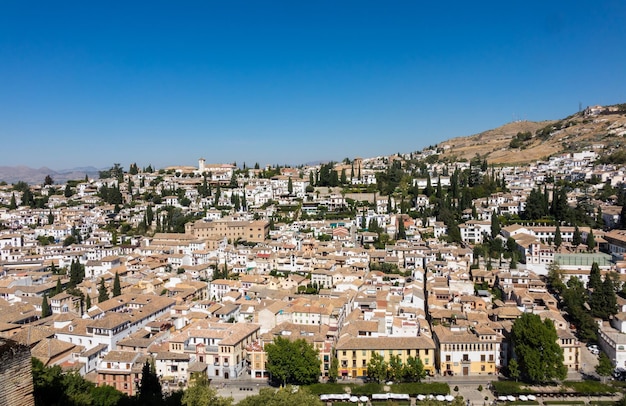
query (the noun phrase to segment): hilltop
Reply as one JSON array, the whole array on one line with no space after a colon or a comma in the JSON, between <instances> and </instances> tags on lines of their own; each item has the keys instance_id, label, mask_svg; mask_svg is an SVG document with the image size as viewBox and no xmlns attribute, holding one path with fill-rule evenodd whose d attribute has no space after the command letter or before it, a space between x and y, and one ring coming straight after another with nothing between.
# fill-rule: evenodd
<instances>
[{"instance_id":1,"label":"hilltop","mask_svg":"<svg viewBox=\"0 0 626 406\"><path fill-rule=\"evenodd\" d=\"M469 136L451 139L437 144L440 158L450 161L459 160L468 160L478 155L495 164L524 164L566 153L579 152L586 149L601 150L609 153L623 145L626 134L626 104L611 106L594 106L560 120L536 122L528 121L519 121L508 123L500 127Z\"/></svg>"}]
</instances>

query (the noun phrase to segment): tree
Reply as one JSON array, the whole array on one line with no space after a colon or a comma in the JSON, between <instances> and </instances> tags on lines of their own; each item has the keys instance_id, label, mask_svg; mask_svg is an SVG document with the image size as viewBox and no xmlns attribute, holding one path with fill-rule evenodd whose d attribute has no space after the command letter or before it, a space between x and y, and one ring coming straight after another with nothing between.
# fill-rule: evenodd
<instances>
[{"instance_id":1,"label":"tree","mask_svg":"<svg viewBox=\"0 0 626 406\"><path fill-rule=\"evenodd\" d=\"M120 296L121 294L121 285L119 275L116 271L113 287L112 292L112 297Z\"/></svg>"},{"instance_id":2,"label":"tree","mask_svg":"<svg viewBox=\"0 0 626 406\"><path fill-rule=\"evenodd\" d=\"M374 381L378 383L386 381L388 365L384 359L384 357L377 352L373 352L367 364L367 377Z\"/></svg>"},{"instance_id":3,"label":"tree","mask_svg":"<svg viewBox=\"0 0 626 406\"><path fill-rule=\"evenodd\" d=\"M267 369L273 382L284 386L288 384L303 385L314 383L318 381L320 373L320 362L317 351L303 339L298 339L294 341L279 336L274 339L273 343L267 344L265 348L267 355Z\"/></svg>"},{"instance_id":4,"label":"tree","mask_svg":"<svg viewBox=\"0 0 626 406\"><path fill-rule=\"evenodd\" d=\"M270 388L261 388L258 395L256 395L247 397L237 403L238 406L257 406L261 405L266 406L290 406L294 405L305 406L323 406L324 404L318 397L305 388L296 388L288 386L277 390Z\"/></svg>"},{"instance_id":5,"label":"tree","mask_svg":"<svg viewBox=\"0 0 626 406\"><path fill-rule=\"evenodd\" d=\"M293 194L293 185L291 175L288 180L288 187L287 185L288 194L291 195Z\"/></svg>"},{"instance_id":6,"label":"tree","mask_svg":"<svg viewBox=\"0 0 626 406\"><path fill-rule=\"evenodd\" d=\"M11 210L13 210L17 208L17 204L15 194L16 193L12 193L10 201L9 208Z\"/></svg>"},{"instance_id":7,"label":"tree","mask_svg":"<svg viewBox=\"0 0 626 406\"><path fill-rule=\"evenodd\" d=\"M194 382L184 393L181 402L182 406L204 406L208 405L215 406L231 406L234 400L230 397L226 398L218 396L217 392L214 388L210 387L210 382L207 378L206 374L203 373L193 374Z\"/></svg>"},{"instance_id":8,"label":"tree","mask_svg":"<svg viewBox=\"0 0 626 406\"><path fill-rule=\"evenodd\" d=\"M587 242L588 251L594 251L594 250L596 246L595 238L591 229L587 237L586 244Z\"/></svg>"},{"instance_id":9,"label":"tree","mask_svg":"<svg viewBox=\"0 0 626 406\"><path fill-rule=\"evenodd\" d=\"M399 219L399 220L397 236L397 239L406 239L406 231L405 227L404 220L401 216Z\"/></svg>"},{"instance_id":10,"label":"tree","mask_svg":"<svg viewBox=\"0 0 626 406\"><path fill-rule=\"evenodd\" d=\"M49 316L52 315L52 311L50 307L48 302L48 298L46 293L45 292L42 299L42 303L41 318L44 318Z\"/></svg>"},{"instance_id":11,"label":"tree","mask_svg":"<svg viewBox=\"0 0 626 406\"><path fill-rule=\"evenodd\" d=\"M500 234L501 228L498 216L494 212L491 217L491 237L494 239Z\"/></svg>"},{"instance_id":12,"label":"tree","mask_svg":"<svg viewBox=\"0 0 626 406\"><path fill-rule=\"evenodd\" d=\"M69 184L70 183L66 184L64 191L64 197L68 198L72 196L73 193Z\"/></svg>"},{"instance_id":13,"label":"tree","mask_svg":"<svg viewBox=\"0 0 626 406\"><path fill-rule=\"evenodd\" d=\"M89 294L87 294L86 299L86 303L85 301L86 308L87 310L91 308L92 307L91 298Z\"/></svg>"},{"instance_id":14,"label":"tree","mask_svg":"<svg viewBox=\"0 0 626 406\"><path fill-rule=\"evenodd\" d=\"M606 377L611 375L614 369L614 367L611 361L605 353L601 352L598 359L598 363L595 368L595 372L602 377L602 381L604 382Z\"/></svg>"},{"instance_id":15,"label":"tree","mask_svg":"<svg viewBox=\"0 0 626 406\"><path fill-rule=\"evenodd\" d=\"M576 247L582 243L582 236L580 231L577 225L576 224L574 231L572 241L572 245L574 245Z\"/></svg>"},{"instance_id":16,"label":"tree","mask_svg":"<svg viewBox=\"0 0 626 406\"><path fill-rule=\"evenodd\" d=\"M154 369L154 367L149 360L146 360L142 369L142 375L137 398L141 405L152 405L161 403L163 398L161 385Z\"/></svg>"},{"instance_id":17,"label":"tree","mask_svg":"<svg viewBox=\"0 0 626 406\"><path fill-rule=\"evenodd\" d=\"M52 291L51 292L51 297L52 297L62 292L63 290L61 283L60 278L57 278L57 282L54 290Z\"/></svg>"},{"instance_id":18,"label":"tree","mask_svg":"<svg viewBox=\"0 0 626 406\"><path fill-rule=\"evenodd\" d=\"M563 351L557 342L558 338L553 322L549 319L542 321L538 315L530 313L525 313L514 322L511 333L513 346L519 365L520 373L523 380L532 383L546 383L556 379L564 379L567 374L567 368L563 362Z\"/></svg>"},{"instance_id":19,"label":"tree","mask_svg":"<svg viewBox=\"0 0 626 406\"><path fill-rule=\"evenodd\" d=\"M558 223L555 231L554 244L557 248L561 246L562 242L562 237L561 233L560 226Z\"/></svg>"},{"instance_id":20,"label":"tree","mask_svg":"<svg viewBox=\"0 0 626 406\"><path fill-rule=\"evenodd\" d=\"M113 406L125 404L124 402L128 399L127 395L117 390L113 387L108 385L104 385L102 386L98 386L93 388L90 393L93 401L92 406Z\"/></svg>"},{"instance_id":21,"label":"tree","mask_svg":"<svg viewBox=\"0 0 626 406\"><path fill-rule=\"evenodd\" d=\"M566 287L562 280L562 270L560 269L560 265L558 261L554 261L553 263L549 265L548 270L547 281L549 289L550 287L554 292L562 293Z\"/></svg>"},{"instance_id":22,"label":"tree","mask_svg":"<svg viewBox=\"0 0 626 406\"><path fill-rule=\"evenodd\" d=\"M409 356L407 359L406 364L403 365L402 380L406 382L419 382L426 377L426 372L423 363L419 357L415 357Z\"/></svg>"},{"instance_id":23,"label":"tree","mask_svg":"<svg viewBox=\"0 0 626 406\"><path fill-rule=\"evenodd\" d=\"M109 299L107 288L105 284L104 278L100 278L100 283L98 289L98 303L101 303Z\"/></svg>"},{"instance_id":24,"label":"tree","mask_svg":"<svg viewBox=\"0 0 626 406\"><path fill-rule=\"evenodd\" d=\"M515 380L516 381L520 378L520 374L519 367L518 363L516 359L511 359L509 362L508 367L509 377Z\"/></svg>"}]
</instances>

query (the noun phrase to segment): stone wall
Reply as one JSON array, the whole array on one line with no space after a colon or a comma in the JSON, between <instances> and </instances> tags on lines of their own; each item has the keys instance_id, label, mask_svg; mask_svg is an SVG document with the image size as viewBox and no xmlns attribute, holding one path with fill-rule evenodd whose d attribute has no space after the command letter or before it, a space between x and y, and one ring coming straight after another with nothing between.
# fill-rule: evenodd
<instances>
[{"instance_id":1,"label":"stone wall","mask_svg":"<svg viewBox=\"0 0 626 406\"><path fill-rule=\"evenodd\" d=\"M0 406L34 406L31 356L29 347L21 345L9 339L0 339L0 372Z\"/></svg>"}]
</instances>

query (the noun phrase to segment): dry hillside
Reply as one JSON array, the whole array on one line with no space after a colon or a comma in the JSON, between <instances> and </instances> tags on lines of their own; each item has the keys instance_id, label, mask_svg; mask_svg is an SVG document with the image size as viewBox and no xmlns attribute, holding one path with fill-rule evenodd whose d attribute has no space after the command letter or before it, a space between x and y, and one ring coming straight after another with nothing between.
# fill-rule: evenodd
<instances>
[{"instance_id":1,"label":"dry hillside","mask_svg":"<svg viewBox=\"0 0 626 406\"><path fill-rule=\"evenodd\" d=\"M626 140L626 105L621 105L604 107L597 109L588 109L561 120L539 122L519 121L506 124L501 127L470 136L451 139L437 145L441 158L446 158L459 160L470 159L478 155L487 159L489 163L523 164L543 159L563 153L579 152L586 149L593 149L599 152L609 153L623 146Z\"/></svg>"}]
</instances>

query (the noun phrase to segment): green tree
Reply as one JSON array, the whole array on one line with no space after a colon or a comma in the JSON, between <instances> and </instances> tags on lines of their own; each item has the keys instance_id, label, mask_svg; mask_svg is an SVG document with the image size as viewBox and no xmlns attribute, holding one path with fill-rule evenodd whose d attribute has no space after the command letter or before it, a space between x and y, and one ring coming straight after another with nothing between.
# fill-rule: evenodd
<instances>
[{"instance_id":1,"label":"green tree","mask_svg":"<svg viewBox=\"0 0 626 406\"><path fill-rule=\"evenodd\" d=\"M498 216L494 212L491 217L491 237L494 239L500 234L501 228L500 222Z\"/></svg>"},{"instance_id":2,"label":"green tree","mask_svg":"<svg viewBox=\"0 0 626 406\"><path fill-rule=\"evenodd\" d=\"M49 316L52 315L52 311L49 304L47 295L45 292L42 299L42 303L41 318L44 318Z\"/></svg>"},{"instance_id":3,"label":"green tree","mask_svg":"<svg viewBox=\"0 0 626 406\"><path fill-rule=\"evenodd\" d=\"M289 386L275 390L271 388L261 388L258 395L256 395L247 397L237 403L238 406L291 406L295 405L304 406L323 406L324 404L318 397L310 392L305 388L296 388Z\"/></svg>"},{"instance_id":4,"label":"green tree","mask_svg":"<svg viewBox=\"0 0 626 406\"><path fill-rule=\"evenodd\" d=\"M589 252L594 251L594 250L596 246L595 238L592 230L590 230L586 241L588 249Z\"/></svg>"},{"instance_id":5,"label":"green tree","mask_svg":"<svg viewBox=\"0 0 626 406\"><path fill-rule=\"evenodd\" d=\"M64 197L68 198L72 196L73 195L72 190L68 182L65 186L64 193Z\"/></svg>"},{"instance_id":6,"label":"green tree","mask_svg":"<svg viewBox=\"0 0 626 406\"><path fill-rule=\"evenodd\" d=\"M273 343L267 344L265 348L267 355L267 369L273 382L284 386L288 384L303 385L314 383L318 381L320 373L320 362L317 351L303 339L298 339L294 341L279 336L274 339Z\"/></svg>"},{"instance_id":7,"label":"green tree","mask_svg":"<svg viewBox=\"0 0 626 406\"><path fill-rule=\"evenodd\" d=\"M70 404L65 392L65 388L63 384L63 376L61 366L46 367L38 358L31 358L33 382L33 394L36 406L42 405L59 406Z\"/></svg>"},{"instance_id":8,"label":"green tree","mask_svg":"<svg viewBox=\"0 0 626 406\"><path fill-rule=\"evenodd\" d=\"M100 278L100 283L98 289L98 303L101 303L109 299L108 291L106 286L105 283L104 278Z\"/></svg>"},{"instance_id":9,"label":"green tree","mask_svg":"<svg viewBox=\"0 0 626 406\"><path fill-rule=\"evenodd\" d=\"M403 376L403 372L404 368L400 357L398 354L390 355L387 371L387 379L394 381L402 380Z\"/></svg>"},{"instance_id":10,"label":"green tree","mask_svg":"<svg viewBox=\"0 0 626 406\"><path fill-rule=\"evenodd\" d=\"M182 406L205 406L209 405L214 406L229 406L233 404L233 400L230 396L226 398L218 396L216 389L212 388L206 374L200 373L202 374L194 374L193 384L184 392L181 402Z\"/></svg>"},{"instance_id":11,"label":"green tree","mask_svg":"<svg viewBox=\"0 0 626 406\"><path fill-rule=\"evenodd\" d=\"M92 392L95 388L95 384L84 379L78 372L73 371L62 374L62 383L65 395L69 398L68 404L73 405L90 405L93 403Z\"/></svg>"},{"instance_id":12,"label":"green tree","mask_svg":"<svg viewBox=\"0 0 626 406\"><path fill-rule=\"evenodd\" d=\"M117 390L113 387L108 385L94 387L91 391L92 405L95 406L112 406L121 405L125 404L130 403L128 396L121 392Z\"/></svg>"},{"instance_id":13,"label":"green tree","mask_svg":"<svg viewBox=\"0 0 626 406\"><path fill-rule=\"evenodd\" d=\"M91 308L92 307L91 298L89 294L86 295L86 300L85 305L87 310Z\"/></svg>"},{"instance_id":14,"label":"green tree","mask_svg":"<svg viewBox=\"0 0 626 406\"><path fill-rule=\"evenodd\" d=\"M57 278L57 282L55 287L51 292L50 297L53 297L58 294L62 292L63 290L61 283L60 278Z\"/></svg>"},{"instance_id":15,"label":"green tree","mask_svg":"<svg viewBox=\"0 0 626 406\"><path fill-rule=\"evenodd\" d=\"M373 352L367 364L367 377L374 381L378 383L385 381L387 376L388 365L383 356L377 352Z\"/></svg>"},{"instance_id":16,"label":"green tree","mask_svg":"<svg viewBox=\"0 0 626 406\"><path fill-rule=\"evenodd\" d=\"M290 178L289 176L287 190L288 190L288 194L291 195L293 194L293 184L291 176Z\"/></svg>"},{"instance_id":17,"label":"green tree","mask_svg":"<svg viewBox=\"0 0 626 406\"><path fill-rule=\"evenodd\" d=\"M564 379L567 374L567 369L563 362L563 351L557 342L558 338L553 322L547 319L542 322L538 315L530 313L525 313L514 322L511 334L514 351L517 357L522 378L527 382L536 383L546 383L556 379Z\"/></svg>"},{"instance_id":18,"label":"green tree","mask_svg":"<svg viewBox=\"0 0 626 406\"><path fill-rule=\"evenodd\" d=\"M601 352L598 359L598 363L595 368L595 372L602 377L603 383L608 375L610 376L614 368L612 362L604 352Z\"/></svg>"},{"instance_id":19,"label":"green tree","mask_svg":"<svg viewBox=\"0 0 626 406\"><path fill-rule=\"evenodd\" d=\"M508 367L509 377L515 380L516 381L520 378L520 374L519 365L516 359L511 359L509 362Z\"/></svg>"},{"instance_id":20,"label":"green tree","mask_svg":"<svg viewBox=\"0 0 626 406\"><path fill-rule=\"evenodd\" d=\"M558 223L555 231L554 244L557 248L561 246L562 242L562 237L561 233L560 226Z\"/></svg>"},{"instance_id":21,"label":"green tree","mask_svg":"<svg viewBox=\"0 0 626 406\"><path fill-rule=\"evenodd\" d=\"M570 277L567 282L567 286L562 295L564 307L571 319L573 324L577 327L577 333L580 338L585 341L597 339L597 326L586 305L587 299L587 291L581 281L576 277Z\"/></svg>"},{"instance_id":22,"label":"green tree","mask_svg":"<svg viewBox=\"0 0 626 406\"><path fill-rule=\"evenodd\" d=\"M121 294L121 286L119 274L116 272L113 286L112 293L112 297L120 296Z\"/></svg>"},{"instance_id":23,"label":"green tree","mask_svg":"<svg viewBox=\"0 0 626 406\"><path fill-rule=\"evenodd\" d=\"M554 291L561 293L566 287L562 280L562 270L560 269L560 265L558 261L554 261L553 263L549 265L547 279L548 287Z\"/></svg>"},{"instance_id":24,"label":"green tree","mask_svg":"<svg viewBox=\"0 0 626 406\"><path fill-rule=\"evenodd\" d=\"M576 247L582 243L582 236L580 231L577 225L576 224L574 231L572 241L572 245L574 245Z\"/></svg>"},{"instance_id":25,"label":"green tree","mask_svg":"<svg viewBox=\"0 0 626 406\"><path fill-rule=\"evenodd\" d=\"M9 208L11 210L13 210L17 208L17 204L15 194L16 193L12 193L10 201Z\"/></svg>"},{"instance_id":26,"label":"green tree","mask_svg":"<svg viewBox=\"0 0 626 406\"><path fill-rule=\"evenodd\" d=\"M409 356L406 362L403 366L402 376L402 380L408 382L419 382L426 377L426 372L423 363L419 357L415 357Z\"/></svg>"},{"instance_id":27,"label":"green tree","mask_svg":"<svg viewBox=\"0 0 626 406\"><path fill-rule=\"evenodd\" d=\"M137 397L138 401L143 405L153 405L161 403L163 399L162 388L153 366L149 360L146 360L142 368L142 374Z\"/></svg>"}]
</instances>

